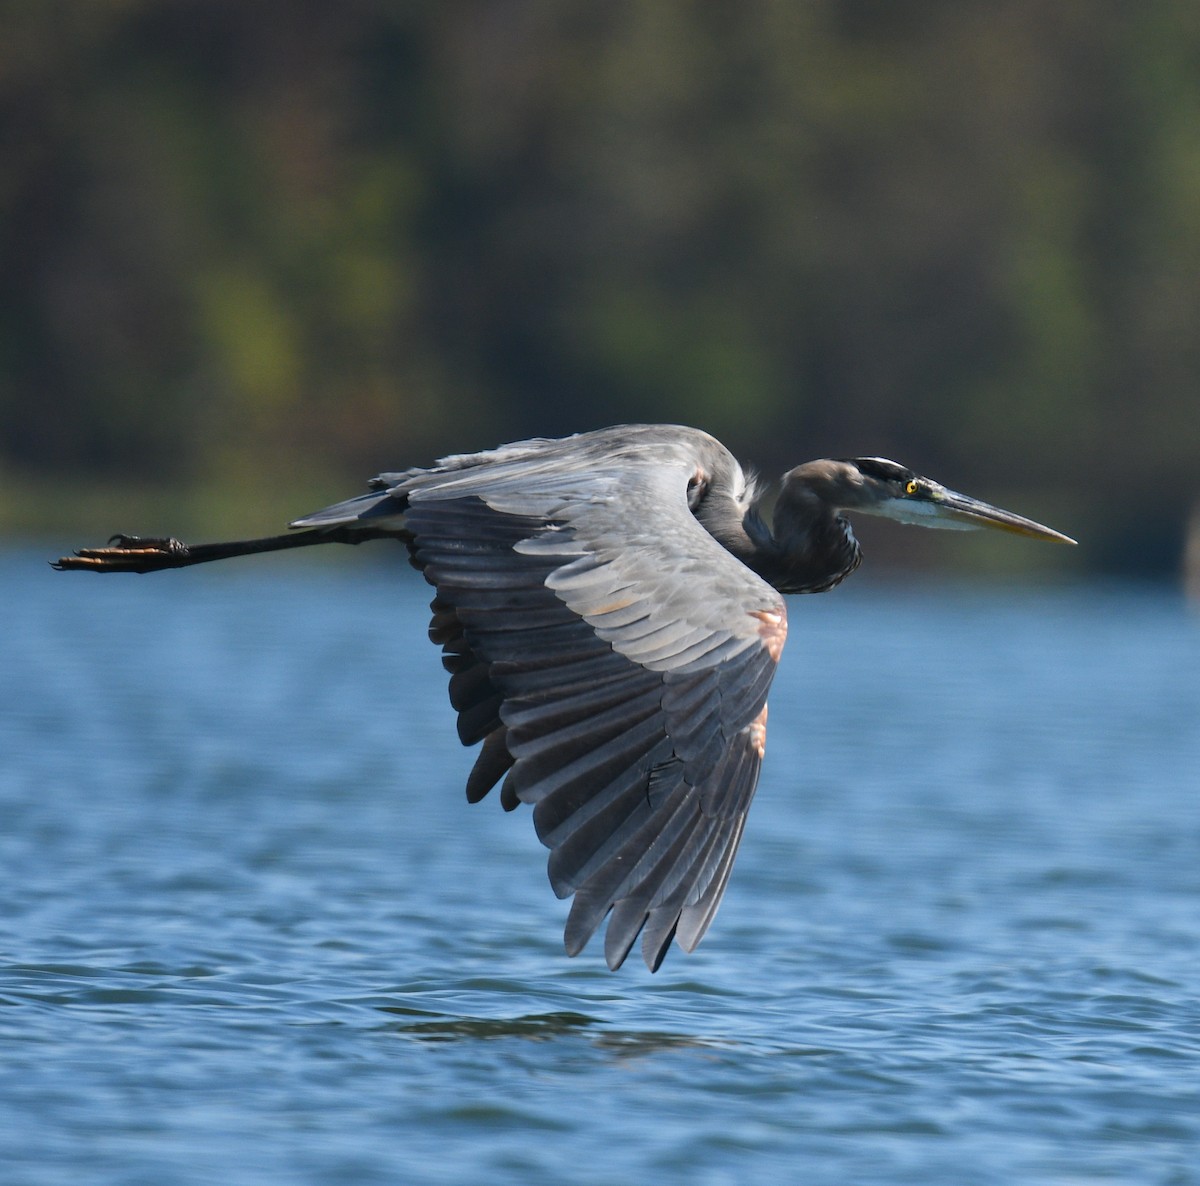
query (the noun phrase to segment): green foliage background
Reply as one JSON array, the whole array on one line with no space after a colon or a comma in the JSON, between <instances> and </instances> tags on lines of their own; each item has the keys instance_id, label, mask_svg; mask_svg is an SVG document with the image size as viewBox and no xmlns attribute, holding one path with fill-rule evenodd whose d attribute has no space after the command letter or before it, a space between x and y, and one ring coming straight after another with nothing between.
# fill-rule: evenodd
<instances>
[{"instance_id":1,"label":"green foliage background","mask_svg":"<svg viewBox=\"0 0 1200 1186\"><path fill-rule=\"evenodd\" d=\"M9 530L214 527L256 531L353 490L371 473L527 435L565 432L625 420L679 420L708 428L769 474L818 454L887 453L963 489L1004 500L1090 541L1080 560L1098 567L1159 570L1175 565L1194 488L1200 425L1200 7L1191 0L748 0L485 0L424 3L384 0L8 0L0 34L0 521Z\"/></svg>"}]
</instances>

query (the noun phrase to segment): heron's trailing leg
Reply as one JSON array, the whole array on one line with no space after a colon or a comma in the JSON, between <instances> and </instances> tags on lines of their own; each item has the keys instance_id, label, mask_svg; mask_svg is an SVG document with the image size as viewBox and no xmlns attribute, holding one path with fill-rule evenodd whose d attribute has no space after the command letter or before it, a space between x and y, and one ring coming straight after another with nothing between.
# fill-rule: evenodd
<instances>
[{"instance_id":1,"label":"heron's trailing leg","mask_svg":"<svg viewBox=\"0 0 1200 1186\"><path fill-rule=\"evenodd\" d=\"M106 547L80 549L71 556L61 558L52 566L59 570L82 570L101 573L116 572L146 573L246 555L330 543L358 544L364 540L399 536L396 531L341 527L323 530L297 531L270 537L190 546L175 538L148 538L119 534L111 537Z\"/></svg>"}]
</instances>

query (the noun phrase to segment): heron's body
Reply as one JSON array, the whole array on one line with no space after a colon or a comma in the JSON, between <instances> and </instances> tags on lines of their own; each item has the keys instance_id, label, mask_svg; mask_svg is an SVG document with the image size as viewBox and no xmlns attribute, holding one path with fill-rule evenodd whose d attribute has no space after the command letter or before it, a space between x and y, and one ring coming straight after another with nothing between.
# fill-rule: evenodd
<instances>
[{"instance_id":1,"label":"heron's body","mask_svg":"<svg viewBox=\"0 0 1200 1186\"><path fill-rule=\"evenodd\" d=\"M177 542L118 537L118 546L84 551L59 566L104 571L147 571L291 546L393 537L406 542L413 562L436 589L429 637L443 649L461 741L482 746L466 787L473 802L500 783L503 806L531 803L539 836L550 849L549 877L557 895L574 897L566 929L566 948L574 955L609 915L604 951L610 967L619 967L640 933L646 964L657 969L673 939L690 951L707 931L724 892L764 756L767 694L788 628L783 594L830 589L858 565L861 553L842 511L859 510L920 522L925 515L999 526L1044 538L1066 539L1047 528L955 494L883 458L811 462L785 475L771 530L757 514L755 485L719 441L693 428L641 425L605 429L559 440L535 439L375 478L368 493L296 521L290 535L189 548Z\"/></svg>"}]
</instances>

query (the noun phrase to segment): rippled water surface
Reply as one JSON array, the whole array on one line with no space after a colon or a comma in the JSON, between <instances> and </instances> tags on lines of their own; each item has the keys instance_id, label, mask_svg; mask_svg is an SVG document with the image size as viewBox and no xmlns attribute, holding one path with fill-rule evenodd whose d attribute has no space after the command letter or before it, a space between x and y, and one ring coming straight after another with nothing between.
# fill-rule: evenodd
<instances>
[{"instance_id":1,"label":"rippled water surface","mask_svg":"<svg viewBox=\"0 0 1200 1186\"><path fill-rule=\"evenodd\" d=\"M437 653L425 640L427 589L402 564L306 566L278 558L141 578L54 574L31 552L0 553L5 628L0 647L0 1176L5 1184L479 1183L912 1184L1200 1183L1200 621L1165 591L898 589L859 579L831 595L792 600L792 632L772 698L767 764L725 905L704 944L650 976L636 960L607 973L598 944L569 961L559 938L567 907L552 896L526 809L507 817L491 799L469 808L461 791L471 757L457 745Z\"/></svg>"}]
</instances>

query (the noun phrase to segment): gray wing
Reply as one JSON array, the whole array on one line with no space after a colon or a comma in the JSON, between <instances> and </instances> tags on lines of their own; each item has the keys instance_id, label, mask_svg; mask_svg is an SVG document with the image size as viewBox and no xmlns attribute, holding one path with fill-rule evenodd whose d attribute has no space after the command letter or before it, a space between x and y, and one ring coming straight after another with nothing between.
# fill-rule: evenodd
<instances>
[{"instance_id":1,"label":"gray wing","mask_svg":"<svg viewBox=\"0 0 1200 1186\"><path fill-rule=\"evenodd\" d=\"M502 803L532 803L538 836L549 849L549 880L559 897L575 895L565 931L566 950L576 955L609 914L604 956L614 970L623 962L640 932L645 963L655 971L674 940L690 952L705 934L723 895L759 775L765 739L766 698L787 626L782 598L716 542L688 511L687 488L698 464L694 442L686 440L596 467L575 449L556 457L549 441L536 461L498 454L474 466L410 473L368 507L371 514L402 512L413 560L436 589L430 635L443 648L461 740L484 743L467 787L473 802L503 778ZM726 455L706 461L737 465Z\"/></svg>"}]
</instances>

